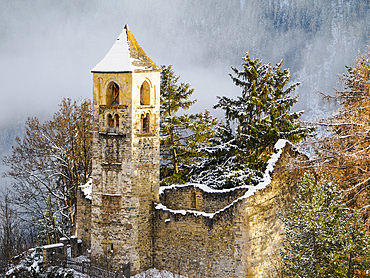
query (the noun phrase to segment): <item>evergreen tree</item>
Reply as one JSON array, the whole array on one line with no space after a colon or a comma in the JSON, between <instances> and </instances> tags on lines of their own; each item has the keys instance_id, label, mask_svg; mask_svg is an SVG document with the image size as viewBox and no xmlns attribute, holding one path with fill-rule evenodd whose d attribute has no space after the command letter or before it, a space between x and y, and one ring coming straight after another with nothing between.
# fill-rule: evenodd
<instances>
[{"instance_id":1,"label":"evergreen tree","mask_svg":"<svg viewBox=\"0 0 370 278\"><path fill-rule=\"evenodd\" d=\"M363 221L358 213L348 214L337 185L324 176L318 182L312 174L306 173L298 185L297 197L294 201L292 209L287 212L282 219L284 223L285 231L285 238L283 242L282 260L283 258L285 276L290 277L358 277L359 274L365 275L365 271L369 261L369 246L370 242Z\"/></svg>"},{"instance_id":2,"label":"evergreen tree","mask_svg":"<svg viewBox=\"0 0 370 278\"><path fill-rule=\"evenodd\" d=\"M249 172L242 170L238 170L235 166L234 161L236 160L235 151L235 137L232 132L230 125L221 123L221 124L215 126L215 131L212 137L207 138L207 143L199 147L198 151L199 155L197 162L191 165L190 180L191 182L204 184L217 189L236 187L236 185L248 185L244 182L249 178Z\"/></svg>"},{"instance_id":3,"label":"evergreen tree","mask_svg":"<svg viewBox=\"0 0 370 278\"><path fill-rule=\"evenodd\" d=\"M58 213L51 202L51 196L47 196L45 202L45 207L41 218L34 218L33 221L37 229L38 234L37 235L38 242L41 244L48 244L46 245L58 243L59 239L63 237L63 233L66 229L66 227L62 227L68 223L62 223L58 217Z\"/></svg>"},{"instance_id":4,"label":"evergreen tree","mask_svg":"<svg viewBox=\"0 0 370 278\"><path fill-rule=\"evenodd\" d=\"M340 194L334 184L325 179L321 182L316 182L315 177L311 174L306 173L298 187L298 195L294 202L292 210L283 219L286 237L283 243L284 248L283 255L283 261L286 266L286 277L332 277L333 273L339 272L335 261L339 261L339 253L343 244L344 223L343 218L345 214L345 208L341 201Z\"/></svg>"},{"instance_id":5,"label":"evergreen tree","mask_svg":"<svg viewBox=\"0 0 370 278\"><path fill-rule=\"evenodd\" d=\"M195 90L190 88L190 83L178 83L180 76L176 76L171 65L168 66L162 66L161 79L161 131L161 185L176 183L184 183L190 180L188 174L191 165L197 161L200 156L197 150L205 142L208 137L212 136L213 131L212 127L218 123L210 114L209 111L195 114L187 114L177 115L177 113L190 108L197 100L188 100Z\"/></svg>"},{"instance_id":6,"label":"evergreen tree","mask_svg":"<svg viewBox=\"0 0 370 278\"><path fill-rule=\"evenodd\" d=\"M274 144L280 139L287 139L295 143L308 135L309 129L300 127L297 120L304 112L290 112L291 107L297 102L297 96L293 97L290 96L299 84L295 83L285 88L290 78L289 69L282 69L282 61L273 67L269 64L264 64L257 59L251 59L247 52L243 60L243 68L240 72L237 68L232 68L234 75L230 74L235 85L242 88L241 96L234 99L224 96L218 98L218 103L213 107L224 109L226 124L220 128L213 145L204 149L207 154L205 159L194 168L193 180L215 187L232 187L243 185L257 184L260 180L266 167L266 163L273 151Z\"/></svg>"},{"instance_id":7,"label":"evergreen tree","mask_svg":"<svg viewBox=\"0 0 370 278\"><path fill-rule=\"evenodd\" d=\"M345 220L346 222L344 237L344 244L343 251L341 254L341 261L346 263L341 264L343 277L370 277L370 273L367 273L370 268L370 237L368 233L368 230L364 222L363 217L356 209L346 216Z\"/></svg>"}]
</instances>

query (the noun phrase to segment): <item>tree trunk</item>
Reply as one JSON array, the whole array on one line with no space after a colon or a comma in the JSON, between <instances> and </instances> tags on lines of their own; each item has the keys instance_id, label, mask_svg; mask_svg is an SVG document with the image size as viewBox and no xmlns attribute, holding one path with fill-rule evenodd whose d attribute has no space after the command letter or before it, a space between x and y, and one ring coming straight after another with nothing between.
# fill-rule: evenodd
<instances>
[{"instance_id":1,"label":"tree trunk","mask_svg":"<svg viewBox=\"0 0 370 278\"><path fill-rule=\"evenodd\" d=\"M352 253L350 253L349 256L348 269L347 278L351 278L352 277L351 273L352 263Z\"/></svg>"}]
</instances>

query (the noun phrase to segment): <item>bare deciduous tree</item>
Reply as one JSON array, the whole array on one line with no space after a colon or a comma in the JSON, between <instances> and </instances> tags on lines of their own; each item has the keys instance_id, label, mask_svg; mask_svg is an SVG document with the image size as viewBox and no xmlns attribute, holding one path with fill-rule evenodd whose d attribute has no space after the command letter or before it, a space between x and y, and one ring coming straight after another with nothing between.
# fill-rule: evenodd
<instances>
[{"instance_id":1,"label":"bare deciduous tree","mask_svg":"<svg viewBox=\"0 0 370 278\"><path fill-rule=\"evenodd\" d=\"M348 73L341 77L341 81L344 87L344 90L337 90L335 96L325 96L324 100L334 101L341 106L330 118L318 121L318 127L321 128L320 136L311 141L310 147L314 150L314 157L309 161L310 165L321 171L330 173L336 180L343 190L345 199L352 207L365 209L370 207L370 107L370 47L367 52L359 55L353 67L347 67Z\"/></svg>"},{"instance_id":2,"label":"bare deciduous tree","mask_svg":"<svg viewBox=\"0 0 370 278\"><path fill-rule=\"evenodd\" d=\"M5 175L13 179L12 186L16 193L14 201L22 211L32 216L36 223L46 226L45 230L50 230L49 224L54 222L53 231L44 238L44 243L54 243L59 239L52 235L57 233L54 229L58 229L57 234L61 236L69 236L74 217L77 187L86 182L90 175L91 171L92 116L90 100L74 101L65 97L59 106L59 110L54 114L52 119L42 123L36 118L29 118L26 123L26 134L23 139L17 138L12 153L9 157L4 157L3 161L9 168Z\"/></svg>"}]
</instances>

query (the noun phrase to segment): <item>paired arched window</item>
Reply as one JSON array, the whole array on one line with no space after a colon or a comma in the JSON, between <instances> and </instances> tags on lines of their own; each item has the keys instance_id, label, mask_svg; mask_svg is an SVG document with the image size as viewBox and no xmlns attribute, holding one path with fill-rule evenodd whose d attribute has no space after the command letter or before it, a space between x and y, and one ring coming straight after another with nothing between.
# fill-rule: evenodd
<instances>
[{"instance_id":1,"label":"paired arched window","mask_svg":"<svg viewBox=\"0 0 370 278\"><path fill-rule=\"evenodd\" d=\"M140 88L140 105L150 105L150 87L147 81L144 81Z\"/></svg>"},{"instance_id":2,"label":"paired arched window","mask_svg":"<svg viewBox=\"0 0 370 278\"><path fill-rule=\"evenodd\" d=\"M119 125L119 116L117 113L114 117L115 125L115 126L118 131Z\"/></svg>"},{"instance_id":3,"label":"paired arched window","mask_svg":"<svg viewBox=\"0 0 370 278\"><path fill-rule=\"evenodd\" d=\"M111 114L108 114L107 120L108 122L108 127L114 127L114 120Z\"/></svg>"},{"instance_id":4,"label":"paired arched window","mask_svg":"<svg viewBox=\"0 0 370 278\"><path fill-rule=\"evenodd\" d=\"M115 133L119 131L119 115L117 114L114 115L114 117L110 114L108 114L107 117L108 132Z\"/></svg>"},{"instance_id":5,"label":"paired arched window","mask_svg":"<svg viewBox=\"0 0 370 278\"><path fill-rule=\"evenodd\" d=\"M108 86L106 94L106 105L119 105L119 86L115 82L111 82Z\"/></svg>"}]
</instances>

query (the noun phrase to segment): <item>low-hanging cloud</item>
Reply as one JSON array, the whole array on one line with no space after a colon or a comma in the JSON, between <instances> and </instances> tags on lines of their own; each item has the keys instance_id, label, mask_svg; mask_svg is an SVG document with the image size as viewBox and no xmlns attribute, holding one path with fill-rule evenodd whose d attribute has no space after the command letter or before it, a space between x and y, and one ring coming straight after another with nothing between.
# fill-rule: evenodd
<instances>
[{"instance_id":1,"label":"low-hanging cloud","mask_svg":"<svg viewBox=\"0 0 370 278\"><path fill-rule=\"evenodd\" d=\"M344 65L352 65L359 49L363 50L369 42L370 3L360 0L303 1L283 0L230 0L226 1L214 0L193 1L187 0L126 1L112 0L103 1L93 0L56 1L42 0L29 1L19 0L0 0L0 81L0 126L14 124L14 118L23 119L28 116L46 117L55 111L62 97L92 97L91 70L105 55L127 22L140 45L157 64L172 64L176 74L181 75L181 81L190 82L195 90L193 97L199 100L191 111L199 111L205 108L212 110L217 95L237 96L240 90L234 86L228 75L231 66L240 67L245 51L249 51L252 56L274 64L284 59L283 66L291 69L292 82L302 82L298 90L300 97L296 109L306 109L306 118L325 115L332 109L323 105L315 90L330 93L337 82L337 74L345 71ZM212 111L215 115L222 116L220 112Z\"/></svg>"}]
</instances>

